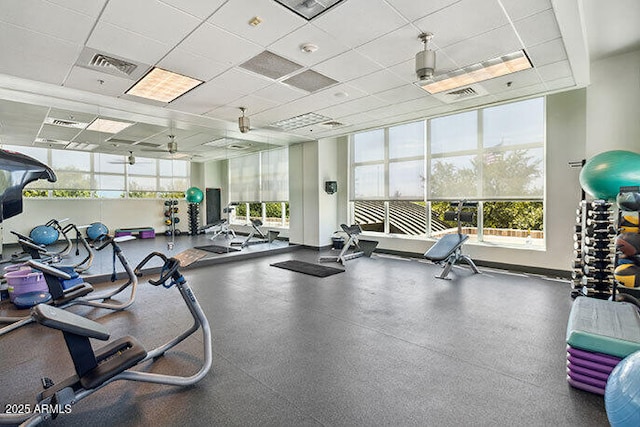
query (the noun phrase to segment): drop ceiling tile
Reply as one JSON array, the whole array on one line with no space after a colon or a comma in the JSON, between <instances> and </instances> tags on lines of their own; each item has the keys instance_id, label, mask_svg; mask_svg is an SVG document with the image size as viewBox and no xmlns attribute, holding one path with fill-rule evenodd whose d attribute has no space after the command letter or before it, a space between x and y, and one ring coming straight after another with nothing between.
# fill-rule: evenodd
<instances>
[{"instance_id":1,"label":"drop ceiling tile","mask_svg":"<svg viewBox=\"0 0 640 427\"><path fill-rule=\"evenodd\" d=\"M231 121L236 122L237 120L243 113L238 109L242 107L246 108L245 115L251 118L251 116L265 110L276 107L279 105L278 103L258 97L253 95L249 95L235 100L232 105L226 105L207 112L205 115L211 117L221 120Z\"/></svg>"},{"instance_id":2,"label":"drop ceiling tile","mask_svg":"<svg viewBox=\"0 0 640 427\"><path fill-rule=\"evenodd\" d=\"M188 76L205 82L229 69L229 65L224 63L218 62L206 57L194 54L182 48L177 48L173 50L158 63L158 67Z\"/></svg>"},{"instance_id":3,"label":"drop ceiling tile","mask_svg":"<svg viewBox=\"0 0 640 427\"><path fill-rule=\"evenodd\" d=\"M87 69L82 67L74 66L64 83L64 86L109 96L120 96L130 87L135 83L129 79L121 78L109 74Z\"/></svg>"},{"instance_id":4,"label":"drop ceiling tile","mask_svg":"<svg viewBox=\"0 0 640 427\"><path fill-rule=\"evenodd\" d=\"M572 76L571 68L568 61L561 61L554 63L550 64L537 68L538 72L540 76L544 82Z\"/></svg>"},{"instance_id":5,"label":"drop ceiling tile","mask_svg":"<svg viewBox=\"0 0 640 427\"><path fill-rule=\"evenodd\" d=\"M43 34L9 24L0 23L0 73L17 76L25 79L29 79L56 84L61 84L81 51L81 45L47 36Z\"/></svg>"},{"instance_id":6,"label":"drop ceiling tile","mask_svg":"<svg viewBox=\"0 0 640 427\"><path fill-rule=\"evenodd\" d=\"M246 95L267 87L273 83L273 80L261 76L256 74L235 68L233 68L211 80L212 84L222 87L229 87L242 94Z\"/></svg>"},{"instance_id":7,"label":"drop ceiling tile","mask_svg":"<svg viewBox=\"0 0 640 427\"><path fill-rule=\"evenodd\" d=\"M330 34L340 34L342 42L352 47L357 47L375 38L392 31L406 24L408 22L383 0L349 0L334 7L314 20L313 24ZM348 27L348 31L344 30Z\"/></svg>"},{"instance_id":8,"label":"drop ceiling tile","mask_svg":"<svg viewBox=\"0 0 640 427\"><path fill-rule=\"evenodd\" d=\"M383 68L355 51L350 51L323 62L313 67L314 70L341 82L345 82L382 69Z\"/></svg>"},{"instance_id":9,"label":"drop ceiling tile","mask_svg":"<svg viewBox=\"0 0 640 427\"><path fill-rule=\"evenodd\" d=\"M257 91L253 94L265 99L271 100L277 103L287 103L307 95L307 92L299 90L284 84L276 82L268 86Z\"/></svg>"},{"instance_id":10,"label":"drop ceiling tile","mask_svg":"<svg viewBox=\"0 0 640 427\"><path fill-rule=\"evenodd\" d=\"M76 12L42 0L23 0L16 2L3 2L0 17L0 21L11 24L59 39L75 43L83 44L92 29L95 19L84 14Z\"/></svg>"},{"instance_id":11,"label":"drop ceiling tile","mask_svg":"<svg viewBox=\"0 0 640 427\"><path fill-rule=\"evenodd\" d=\"M410 59L412 60L406 61L388 68L388 70L399 78L408 83L414 83L417 79L415 69L415 59ZM436 52L436 73L441 69L442 55L438 55L438 52Z\"/></svg>"},{"instance_id":12,"label":"drop ceiling tile","mask_svg":"<svg viewBox=\"0 0 640 427\"><path fill-rule=\"evenodd\" d=\"M420 33L413 25L406 25L359 47L356 50L363 55L380 64L386 67L394 65L415 58L416 53L424 49L424 45L418 37ZM430 44L430 49L436 49Z\"/></svg>"},{"instance_id":13,"label":"drop ceiling tile","mask_svg":"<svg viewBox=\"0 0 640 427\"><path fill-rule=\"evenodd\" d=\"M365 112L369 110L375 109L383 106L388 105L388 102L376 96L370 95L369 96L363 97L343 103L339 104L341 108L345 108L351 111L351 113Z\"/></svg>"},{"instance_id":14,"label":"drop ceiling tile","mask_svg":"<svg viewBox=\"0 0 640 427\"><path fill-rule=\"evenodd\" d=\"M483 87L491 93L494 94L514 90L533 85L540 84L542 81L536 69L528 69L508 75L488 80L481 82L482 87ZM509 87L508 82L512 82Z\"/></svg>"},{"instance_id":15,"label":"drop ceiling tile","mask_svg":"<svg viewBox=\"0 0 640 427\"><path fill-rule=\"evenodd\" d=\"M549 91L554 91L562 89L567 89L567 90L575 88L576 85L573 77L569 76L570 77L566 77L546 82L546 86Z\"/></svg>"},{"instance_id":16,"label":"drop ceiling tile","mask_svg":"<svg viewBox=\"0 0 640 427\"><path fill-rule=\"evenodd\" d=\"M348 46L335 37L308 23L278 40L269 46L269 50L288 59L305 66L311 66L330 58L345 52L350 49ZM308 43L316 45L319 48L313 53L302 52L301 46Z\"/></svg>"},{"instance_id":17,"label":"drop ceiling tile","mask_svg":"<svg viewBox=\"0 0 640 427\"><path fill-rule=\"evenodd\" d=\"M162 126L149 124L145 123L135 123L135 124L126 128L118 134L118 138L128 140L140 141L162 133L165 131L166 127Z\"/></svg>"},{"instance_id":18,"label":"drop ceiling tile","mask_svg":"<svg viewBox=\"0 0 640 427\"><path fill-rule=\"evenodd\" d=\"M519 20L514 23L516 29L526 47L539 44L561 37L560 31L553 11L551 9L530 16L523 19Z\"/></svg>"},{"instance_id":19,"label":"drop ceiling tile","mask_svg":"<svg viewBox=\"0 0 640 427\"><path fill-rule=\"evenodd\" d=\"M171 47L154 39L124 29L105 22L99 21L87 42L87 46L98 50L107 54L117 55L126 58L135 58L137 61L149 64L156 64L169 50Z\"/></svg>"},{"instance_id":20,"label":"drop ceiling tile","mask_svg":"<svg viewBox=\"0 0 640 427\"><path fill-rule=\"evenodd\" d=\"M38 135L39 137L47 139L53 139L65 141L69 141L73 140L76 136L82 132L82 129L69 128L65 127L52 125L44 124L41 130Z\"/></svg>"},{"instance_id":21,"label":"drop ceiling tile","mask_svg":"<svg viewBox=\"0 0 640 427\"><path fill-rule=\"evenodd\" d=\"M108 23L118 27L167 45L174 45L180 41L199 24L200 20L171 6L155 0L110 0L101 17L101 22Z\"/></svg>"},{"instance_id":22,"label":"drop ceiling tile","mask_svg":"<svg viewBox=\"0 0 640 427\"><path fill-rule=\"evenodd\" d=\"M93 1L79 0L46 0L50 3L53 3L65 8L93 17L98 17L104 6L107 0L97 0Z\"/></svg>"},{"instance_id":23,"label":"drop ceiling tile","mask_svg":"<svg viewBox=\"0 0 640 427\"><path fill-rule=\"evenodd\" d=\"M381 70L353 80L349 81L349 85L353 86L369 94L372 94L401 86L407 83L407 82L389 71L385 69Z\"/></svg>"},{"instance_id":24,"label":"drop ceiling tile","mask_svg":"<svg viewBox=\"0 0 640 427\"><path fill-rule=\"evenodd\" d=\"M438 47L442 48L502 26L508 24L508 20L498 2L494 0L463 0L427 16L414 23L422 32L430 32L434 34L433 41Z\"/></svg>"},{"instance_id":25,"label":"drop ceiling tile","mask_svg":"<svg viewBox=\"0 0 640 427\"><path fill-rule=\"evenodd\" d=\"M226 0L191 0L187 1L181 0L159 0L164 3L169 4L174 7L182 10L201 19L207 18L223 4L224 4Z\"/></svg>"},{"instance_id":26,"label":"drop ceiling tile","mask_svg":"<svg viewBox=\"0 0 640 427\"><path fill-rule=\"evenodd\" d=\"M527 53L535 68L542 66L567 59L565 48L562 39L558 38L558 39L553 40L527 48Z\"/></svg>"},{"instance_id":27,"label":"drop ceiling tile","mask_svg":"<svg viewBox=\"0 0 640 427\"><path fill-rule=\"evenodd\" d=\"M174 101L170 104L170 108L197 114L203 114L216 108L227 104L237 99L241 98L244 94L233 88L218 86L210 82L201 85L197 88L187 93Z\"/></svg>"},{"instance_id":28,"label":"drop ceiling tile","mask_svg":"<svg viewBox=\"0 0 640 427\"><path fill-rule=\"evenodd\" d=\"M513 21L518 20L545 10L551 9L551 4L550 0L501 0L502 3L509 17Z\"/></svg>"},{"instance_id":29,"label":"drop ceiling tile","mask_svg":"<svg viewBox=\"0 0 640 427\"><path fill-rule=\"evenodd\" d=\"M184 49L193 54L203 56L219 63L226 64L230 66L237 65L249 59L263 51L263 48L259 45L243 39L222 29L207 23L204 23L199 27L182 42L178 46L179 49Z\"/></svg>"},{"instance_id":30,"label":"drop ceiling tile","mask_svg":"<svg viewBox=\"0 0 640 427\"><path fill-rule=\"evenodd\" d=\"M433 0L427 1L405 0L387 0L388 3L395 8L407 19L411 22L451 5L460 0Z\"/></svg>"},{"instance_id":31,"label":"drop ceiling tile","mask_svg":"<svg viewBox=\"0 0 640 427\"><path fill-rule=\"evenodd\" d=\"M290 12L271 0L234 0L226 3L210 18L208 22L262 46L265 47L306 23L304 19ZM249 21L255 17L259 17L262 21L258 26L250 26Z\"/></svg>"},{"instance_id":32,"label":"drop ceiling tile","mask_svg":"<svg viewBox=\"0 0 640 427\"><path fill-rule=\"evenodd\" d=\"M427 94L424 90L417 86L412 84L411 84L381 92L376 94L376 98L377 97L385 101L390 104L393 103L393 104L408 101L413 99L422 98Z\"/></svg>"},{"instance_id":33,"label":"drop ceiling tile","mask_svg":"<svg viewBox=\"0 0 640 427\"><path fill-rule=\"evenodd\" d=\"M373 120L378 120L372 116L364 112L353 114L343 117L339 117L339 121L348 125L357 125L370 122Z\"/></svg>"},{"instance_id":34,"label":"drop ceiling tile","mask_svg":"<svg viewBox=\"0 0 640 427\"><path fill-rule=\"evenodd\" d=\"M521 50L522 46L511 25L505 25L469 39L448 46L443 50L449 58L462 67L495 58L510 53ZM440 70L438 62L436 59L436 68Z\"/></svg>"}]
</instances>

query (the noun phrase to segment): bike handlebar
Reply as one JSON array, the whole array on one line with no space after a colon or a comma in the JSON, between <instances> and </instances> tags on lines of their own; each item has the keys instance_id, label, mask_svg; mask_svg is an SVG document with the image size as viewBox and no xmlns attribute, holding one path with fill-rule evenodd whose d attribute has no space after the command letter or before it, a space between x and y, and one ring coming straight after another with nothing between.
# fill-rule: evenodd
<instances>
[{"instance_id":1,"label":"bike handlebar","mask_svg":"<svg viewBox=\"0 0 640 427\"><path fill-rule=\"evenodd\" d=\"M180 264L178 260L173 257L169 258L161 252L152 252L143 259L134 270L134 273L138 276L142 276L141 268L149 262L153 258L157 256L163 260L163 265L160 272L160 276L157 280L149 279L149 283L155 286L162 285L170 278L177 279L180 275L179 270Z\"/></svg>"}]
</instances>

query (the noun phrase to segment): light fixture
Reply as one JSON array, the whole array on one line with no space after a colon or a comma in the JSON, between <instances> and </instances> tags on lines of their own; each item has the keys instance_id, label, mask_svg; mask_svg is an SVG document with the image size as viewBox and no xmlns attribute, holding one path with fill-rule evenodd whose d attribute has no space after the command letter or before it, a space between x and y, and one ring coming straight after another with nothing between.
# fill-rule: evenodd
<instances>
[{"instance_id":1,"label":"light fixture","mask_svg":"<svg viewBox=\"0 0 640 427\"><path fill-rule=\"evenodd\" d=\"M129 151L129 155L127 159L128 164L134 166L136 162L136 159L132 151Z\"/></svg>"},{"instance_id":2,"label":"light fixture","mask_svg":"<svg viewBox=\"0 0 640 427\"><path fill-rule=\"evenodd\" d=\"M420 86L429 93L434 94L466 86L483 81L528 69L533 67L529 59L524 51L520 50L503 56L469 66L446 74L440 75L427 82L419 82Z\"/></svg>"},{"instance_id":3,"label":"light fixture","mask_svg":"<svg viewBox=\"0 0 640 427\"><path fill-rule=\"evenodd\" d=\"M250 119L247 117L245 117L245 112L246 108L245 107L241 107L239 108L242 112L242 116L238 118L238 121L239 129L242 133L246 133L250 131Z\"/></svg>"},{"instance_id":4,"label":"light fixture","mask_svg":"<svg viewBox=\"0 0 640 427\"><path fill-rule=\"evenodd\" d=\"M169 71L159 68L154 68L125 93L127 94L158 101L168 103L203 83L203 81Z\"/></svg>"},{"instance_id":5,"label":"light fixture","mask_svg":"<svg viewBox=\"0 0 640 427\"><path fill-rule=\"evenodd\" d=\"M436 60L435 51L428 49L428 43L433 38L433 34L429 32L419 34L419 38L424 43L424 50L417 53L415 57L415 69L418 80L424 80L432 78L435 70Z\"/></svg>"},{"instance_id":6,"label":"light fixture","mask_svg":"<svg viewBox=\"0 0 640 427\"><path fill-rule=\"evenodd\" d=\"M99 145L90 143L84 142L71 142L65 146L65 149L73 150L90 151L98 147L98 146Z\"/></svg>"},{"instance_id":7,"label":"light fixture","mask_svg":"<svg viewBox=\"0 0 640 427\"><path fill-rule=\"evenodd\" d=\"M225 148L233 146L243 146L248 147L252 145L250 142L243 140L232 138L222 137L202 144L209 147Z\"/></svg>"},{"instance_id":8,"label":"light fixture","mask_svg":"<svg viewBox=\"0 0 640 427\"><path fill-rule=\"evenodd\" d=\"M323 122L331 121L332 119L328 117L315 113L310 112L305 114L278 121L270 124L271 127L275 127L287 131L296 129L312 125Z\"/></svg>"},{"instance_id":9,"label":"light fixture","mask_svg":"<svg viewBox=\"0 0 640 427\"><path fill-rule=\"evenodd\" d=\"M98 117L86 127L86 130L115 134L132 125L134 123L128 122L117 121L106 119L100 118Z\"/></svg>"}]
</instances>

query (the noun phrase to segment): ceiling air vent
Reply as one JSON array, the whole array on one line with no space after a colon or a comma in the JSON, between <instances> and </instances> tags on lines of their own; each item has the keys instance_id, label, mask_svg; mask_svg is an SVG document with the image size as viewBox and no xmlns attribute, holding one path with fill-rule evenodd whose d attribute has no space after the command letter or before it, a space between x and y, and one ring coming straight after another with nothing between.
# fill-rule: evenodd
<instances>
[{"instance_id":1,"label":"ceiling air vent","mask_svg":"<svg viewBox=\"0 0 640 427\"><path fill-rule=\"evenodd\" d=\"M240 67L258 74L274 79L278 79L304 67L296 63L268 51L263 51L263 52L252 58L240 65Z\"/></svg>"},{"instance_id":2,"label":"ceiling air vent","mask_svg":"<svg viewBox=\"0 0 640 427\"><path fill-rule=\"evenodd\" d=\"M314 92L338 83L337 81L315 71L311 70L307 70L282 81L284 83L309 92Z\"/></svg>"},{"instance_id":3,"label":"ceiling air vent","mask_svg":"<svg viewBox=\"0 0 640 427\"><path fill-rule=\"evenodd\" d=\"M323 126L329 127L333 129L334 128L339 127L344 125L343 123L336 121L330 121L322 123Z\"/></svg>"},{"instance_id":4,"label":"ceiling air vent","mask_svg":"<svg viewBox=\"0 0 640 427\"><path fill-rule=\"evenodd\" d=\"M448 104L469 99L476 98L484 96L488 94L487 90L479 84L475 84L460 88L447 92L442 92L430 95L437 99Z\"/></svg>"},{"instance_id":5,"label":"ceiling air vent","mask_svg":"<svg viewBox=\"0 0 640 427\"><path fill-rule=\"evenodd\" d=\"M47 117L43 123L47 124L64 127L68 128L83 129L87 127L88 123L81 122L77 122L72 120L67 120L57 119L53 117Z\"/></svg>"},{"instance_id":6,"label":"ceiling air vent","mask_svg":"<svg viewBox=\"0 0 640 427\"><path fill-rule=\"evenodd\" d=\"M451 96L455 96L459 98L473 96L477 95L477 92L471 87L465 87L467 88L458 89L447 93L447 95Z\"/></svg>"},{"instance_id":7,"label":"ceiling air vent","mask_svg":"<svg viewBox=\"0 0 640 427\"><path fill-rule=\"evenodd\" d=\"M117 71L126 75L130 77L137 67L137 65L129 62L98 53L94 55L89 62L89 66L97 68L105 68Z\"/></svg>"}]
</instances>

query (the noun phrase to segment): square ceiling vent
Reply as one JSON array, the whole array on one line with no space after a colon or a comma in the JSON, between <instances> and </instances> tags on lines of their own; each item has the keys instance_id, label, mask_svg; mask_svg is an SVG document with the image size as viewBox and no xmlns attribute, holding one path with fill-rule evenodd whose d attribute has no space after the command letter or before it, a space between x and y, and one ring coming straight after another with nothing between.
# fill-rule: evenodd
<instances>
[{"instance_id":1,"label":"square ceiling vent","mask_svg":"<svg viewBox=\"0 0 640 427\"><path fill-rule=\"evenodd\" d=\"M328 10L334 6L345 0L275 0L275 1L293 12L309 21Z\"/></svg>"},{"instance_id":2,"label":"square ceiling vent","mask_svg":"<svg viewBox=\"0 0 640 427\"><path fill-rule=\"evenodd\" d=\"M282 81L284 83L309 92L314 92L329 87L339 82L313 70L307 70Z\"/></svg>"},{"instance_id":3,"label":"square ceiling vent","mask_svg":"<svg viewBox=\"0 0 640 427\"><path fill-rule=\"evenodd\" d=\"M263 51L263 52L252 58L239 66L242 68L275 80L283 77L304 67L298 64L273 53L268 51Z\"/></svg>"}]
</instances>

